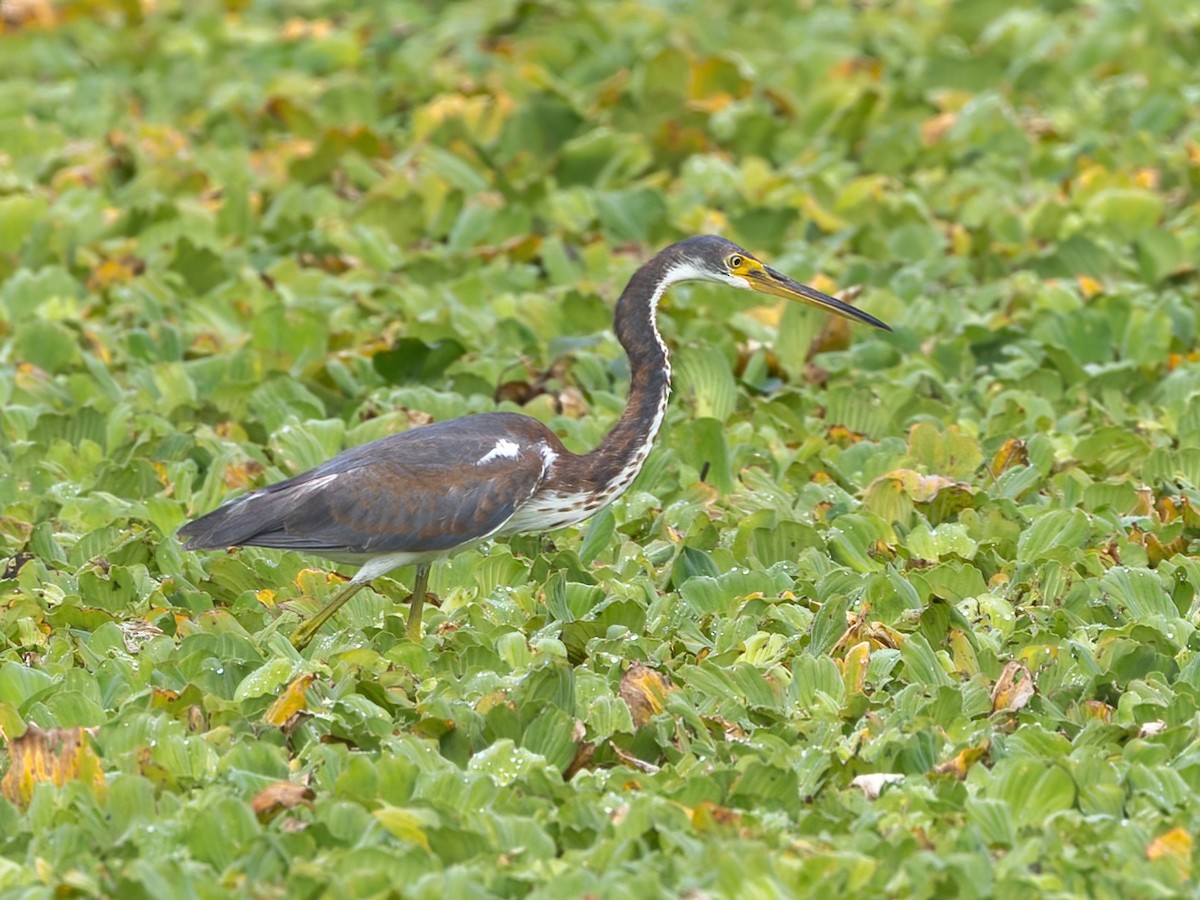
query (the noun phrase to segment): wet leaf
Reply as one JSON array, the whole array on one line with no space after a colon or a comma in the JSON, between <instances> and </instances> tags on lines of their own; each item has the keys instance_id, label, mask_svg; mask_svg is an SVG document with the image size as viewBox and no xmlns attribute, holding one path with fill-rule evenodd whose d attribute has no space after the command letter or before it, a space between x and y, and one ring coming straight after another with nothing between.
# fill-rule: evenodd
<instances>
[{"instance_id":1,"label":"wet leaf","mask_svg":"<svg viewBox=\"0 0 1200 900\"><path fill-rule=\"evenodd\" d=\"M920 4L919 10L763 0L733 14L719 5L556 3L267 4L9 0L0 4L0 681L0 887L9 894L112 896L527 896L1030 895L1190 896L1200 793L1195 741L1200 533L1200 348L1195 285L1200 249L1200 71L1188 4ZM655 346L647 320L614 329L613 310L632 274L657 251L690 234L722 234L773 268L889 322L892 333L729 282L677 285L658 298L657 330L675 365L674 391L638 479L591 519L562 529L492 537L435 562L420 641L405 635L411 564L377 577L299 654L285 636L354 574L356 560L311 556L298 532L397 522L414 514L403 496L372 497L335 528L316 494L277 512L290 546L183 552L176 531L190 518L377 438L480 412L531 415L583 461L549 468L575 491L636 382L622 344Z\"/></svg>"}]
</instances>

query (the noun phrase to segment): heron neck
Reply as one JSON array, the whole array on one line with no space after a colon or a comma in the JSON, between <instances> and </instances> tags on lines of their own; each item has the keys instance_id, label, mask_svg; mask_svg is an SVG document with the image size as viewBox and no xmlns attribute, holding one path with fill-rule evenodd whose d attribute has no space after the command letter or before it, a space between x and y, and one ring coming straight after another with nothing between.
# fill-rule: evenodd
<instances>
[{"instance_id":1,"label":"heron neck","mask_svg":"<svg viewBox=\"0 0 1200 900\"><path fill-rule=\"evenodd\" d=\"M656 324L657 305L666 290L681 274L664 253L645 264L635 273L618 301L614 321L615 334L628 356L631 380L627 404L619 420L596 449L581 459L589 481L595 489L610 492L608 499L614 499L628 487L645 462L663 419L670 389L670 358Z\"/></svg>"}]
</instances>

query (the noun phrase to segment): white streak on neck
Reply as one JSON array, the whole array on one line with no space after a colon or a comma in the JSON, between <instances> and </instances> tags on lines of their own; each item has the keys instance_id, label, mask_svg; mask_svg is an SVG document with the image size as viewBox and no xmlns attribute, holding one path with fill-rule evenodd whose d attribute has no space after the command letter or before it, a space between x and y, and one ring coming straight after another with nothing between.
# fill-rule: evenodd
<instances>
[{"instance_id":1,"label":"white streak on neck","mask_svg":"<svg viewBox=\"0 0 1200 900\"><path fill-rule=\"evenodd\" d=\"M542 469L541 476L543 480L549 474L558 455L549 445L543 443L537 448L542 459Z\"/></svg>"}]
</instances>

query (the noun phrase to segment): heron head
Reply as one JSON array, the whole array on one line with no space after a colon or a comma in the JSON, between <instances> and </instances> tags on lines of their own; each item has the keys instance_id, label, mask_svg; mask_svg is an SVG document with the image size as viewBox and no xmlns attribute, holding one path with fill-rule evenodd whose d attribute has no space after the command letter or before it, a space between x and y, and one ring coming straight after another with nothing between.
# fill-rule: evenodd
<instances>
[{"instance_id":1,"label":"heron head","mask_svg":"<svg viewBox=\"0 0 1200 900\"><path fill-rule=\"evenodd\" d=\"M852 320L890 331L890 327L880 320L838 299L799 282L765 265L747 250L724 238L712 235L703 235L686 240L677 245L680 263L684 269L675 280L702 280L727 284L740 289L746 289L803 303Z\"/></svg>"}]
</instances>

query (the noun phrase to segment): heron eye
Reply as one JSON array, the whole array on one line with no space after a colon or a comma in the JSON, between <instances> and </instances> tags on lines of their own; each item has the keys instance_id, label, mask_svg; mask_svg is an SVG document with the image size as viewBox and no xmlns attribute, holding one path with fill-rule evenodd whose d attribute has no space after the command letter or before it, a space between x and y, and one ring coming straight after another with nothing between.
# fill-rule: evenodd
<instances>
[{"instance_id":1,"label":"heron eye","mask_svg":"<svg viewBox=\"0 0 1200 900\"><path fill-rule=\"evenodd\" d=\"M740 255L733 255L727 259L728 264L731 269L738 269L742 267L744 260Z\"/></svg>"}]
</instances>

